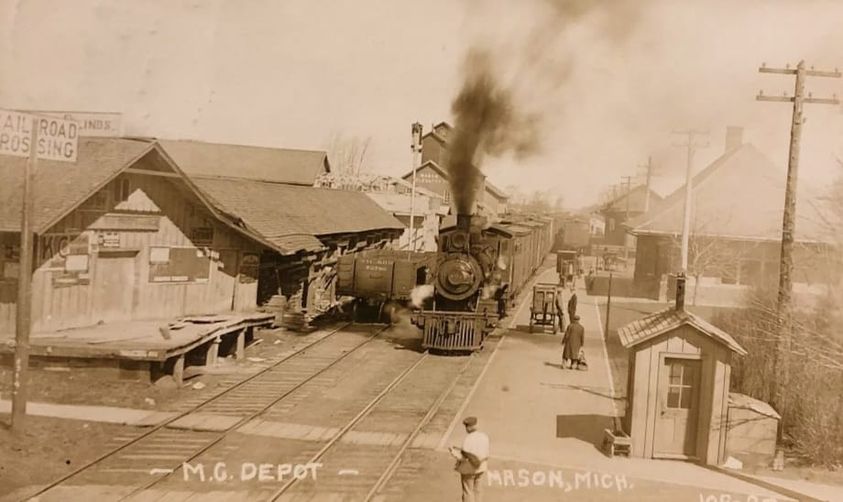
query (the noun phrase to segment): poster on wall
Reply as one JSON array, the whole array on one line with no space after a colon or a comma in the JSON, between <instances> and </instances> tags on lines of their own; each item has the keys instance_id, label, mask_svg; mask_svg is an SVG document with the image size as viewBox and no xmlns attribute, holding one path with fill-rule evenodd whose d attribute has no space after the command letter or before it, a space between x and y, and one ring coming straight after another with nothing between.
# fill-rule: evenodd
<instances>
[{"instance_id":1,"label":"poster on wall","mask_svg":"<svg viewBox=\"0 0 843 502\"><path fill-rule=\"evenodd\" d=\"M0 234L0 282L16 282L19 274L19 267L20 253L19 244L12 242L11 236L3 237L3 234Z\"/></svg>"},{"instance_id":2,"label":"poster on wall","mask_svg":"<svg viewBox=\"0 0 843 502\"><path fill-rule=\"evenodd\" d=\"M192 229L191 236L191 240L194 245L198 247L202 247L211 246L213 243L214 235L214 231L213 227L196 227Z\"/></svg>"},{"instance_id":3,"label":"poster on wall","mask_svg":"<svg viewBox=\"0 0 843 502\"><path fill-rule=\"evenodd\" d=\"M254 253L247 253L242 256L239 272L239 282L244 284L256 282L258 277L259 265L260 262L259 255Z\"/></svg>"},{"instance_id":4,"label":"poster on wall","mask_svg":"<svg viewBox=\"0 0 843 502\"><path fill-rule=\"evenodd\" d=\"M157 283L182 282L202 283L209 281L211 260L201 249L193 248L165 247L154 247L150 249L149 268L149 281Z\"/></svg>"},{"instance_id":5,"label":"poster on wall","mask_svg":"<svg viewBox=\"0 0 843 502\"><path fill-rule=\"evenodd\" d=\"M46 268L50 273L53 287L63 287L90 284L90 277L89 268L90 264L91 242L88 234L77 231L42 235L39 239L39 262L48 264Z\"/></svg>"}]
</instances>

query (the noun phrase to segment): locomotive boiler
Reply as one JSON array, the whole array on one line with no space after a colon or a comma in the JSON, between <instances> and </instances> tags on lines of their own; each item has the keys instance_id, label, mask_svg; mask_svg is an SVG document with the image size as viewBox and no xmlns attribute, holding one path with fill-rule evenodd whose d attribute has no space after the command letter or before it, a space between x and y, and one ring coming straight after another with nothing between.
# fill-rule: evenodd
<instances>
[{"instance_id":1,"label":"locomotive boiler","mask_svg":"<svg viewBox=\"0 0 843 502\"><path fill-rule=\"evenodd\" d=\"M415 315L412 321L423 331L422 346L436 351L459 352L479 350L487 334L491 332L498 320L496 302L491 296L500 287L502 278L501 270L506 267L500 258L498 241L493 234L485 231L485 217L470 215L457 215L457 226L441 230L439 238L439 251L432 278L433 295Z\"/></svg>"}]
</instances>

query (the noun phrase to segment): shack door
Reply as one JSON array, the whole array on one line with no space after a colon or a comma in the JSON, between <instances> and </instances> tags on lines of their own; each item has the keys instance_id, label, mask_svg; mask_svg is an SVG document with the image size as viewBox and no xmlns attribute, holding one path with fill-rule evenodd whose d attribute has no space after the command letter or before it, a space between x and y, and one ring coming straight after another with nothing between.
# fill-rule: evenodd
<instances>
[{"instance_id":1,"label":"shack door","mask_svg":"<svg viewBox=\"0 0 843 502\"><path fill-rule=\"evenodd\" d=\"M100 252L97 258L93 291L94 299L92 317L95 323L101 321L106 322L131 319L133 312L133 297L137 279L135 274L136 252Z\"/></svg>"},{"instance_id":2,"label":"shack door","mask_svg":"<svg viewBox=\"0 0 843 502\"><path fill-rule=\"evenodd\" d=\"M657 406L654 441L654 456L666 458L695 458L697 451L697 427L699 410L700 360L665 357L659 376L659 398Z\"/></svg>"}]
</instances>

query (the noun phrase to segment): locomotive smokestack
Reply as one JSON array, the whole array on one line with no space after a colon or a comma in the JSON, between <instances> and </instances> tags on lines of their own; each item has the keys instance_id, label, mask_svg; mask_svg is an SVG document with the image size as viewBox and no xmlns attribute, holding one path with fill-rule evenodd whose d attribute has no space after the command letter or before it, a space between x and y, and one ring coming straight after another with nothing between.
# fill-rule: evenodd
<instances>
[{"instance_id":1,"label":"locomotive smokestack","mask_svg":"<svg viewBox=\"0 0 843 502\"><path fill-rule=\"evenodd\" d=\"M457 214L457 228L462 231L466 232L470 232L471 228L472 216L471 214L459 213L461 214Z\"/></svg>"}]
</instances>

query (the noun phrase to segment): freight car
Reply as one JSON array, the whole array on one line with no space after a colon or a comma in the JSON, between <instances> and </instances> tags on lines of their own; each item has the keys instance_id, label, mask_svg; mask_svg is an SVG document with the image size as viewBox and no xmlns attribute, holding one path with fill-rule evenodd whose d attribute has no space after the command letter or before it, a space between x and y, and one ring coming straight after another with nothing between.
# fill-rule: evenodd
<instances>
[{"instance_id":1,"label":"freight car","mask_svg":"<svg viewBox=\"0 0 843 502\"><path fill-rule=\"evenodd\" d=\"M431 253L391 250L375 250L345 255L338 259L336 295L354 297L353 310L354 320L377 320L391 323L392 311L399 305L408 307L415 289L430 282L431 267L435 265L436 253Z\"/></svg>"}]
</instances>

